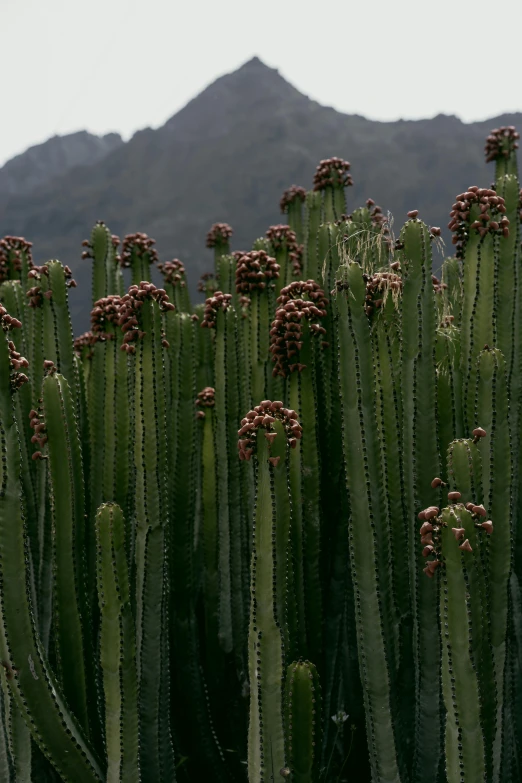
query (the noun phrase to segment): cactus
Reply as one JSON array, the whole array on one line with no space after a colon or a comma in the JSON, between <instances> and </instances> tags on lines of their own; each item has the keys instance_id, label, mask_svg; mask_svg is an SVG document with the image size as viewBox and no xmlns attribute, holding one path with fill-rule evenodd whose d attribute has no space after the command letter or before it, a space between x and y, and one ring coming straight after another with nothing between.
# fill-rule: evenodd
<instances>
[{"instance_id":1,"label":"cactus","mask_svg":"<svg viewBox=\"0 0 522 783\"><path fill-rule=\"evenodd\" d=\"M285 691L285 716L287 751L291 779L297 783L312 783L317 780L319 767L318 760L318 751L321 745L321 692L317 670L311 662L300 660L289 665L286 676Z\"/></svg>"},{"instance_id":2,"label":"cactus","mask_svg":"<svg viewBox=\"0 0 522 783\"><path fill-rule=\"evenodd\" d=\"M55 260L35 267L28 241L10 236L0 242L0 777L7 783L206 780L229 781L357 779L362 782L513 783L520 778L522 723L522 615L521 371L520 198L516 154L518 135L512 127L495 129L487 139L486 158L496 165L494 186L463 190L450 210L455 252L434 275L431 246L441 250L441 229L424 224L413 209L396 239L391 218L371 199L348 215L344 191L351 183L349 163L337 158L320 161L310 193L292 185L280 202L287 223L270 227L249 252L229 250L230 226L214 223L207 240L214 251L214 271L201 279L206 302L191 307L183 264L177 259L159 265L165 288L147 282L157 258L154 240L143 234L128 235L121 244L100 220L84 245L84 258L92 259L92 329L73 341L68 302L72 271ZM122 269L130 266L133 283L125 294ZM347 710L352 733L340 732Z\"/></svg>"}]
</instances>

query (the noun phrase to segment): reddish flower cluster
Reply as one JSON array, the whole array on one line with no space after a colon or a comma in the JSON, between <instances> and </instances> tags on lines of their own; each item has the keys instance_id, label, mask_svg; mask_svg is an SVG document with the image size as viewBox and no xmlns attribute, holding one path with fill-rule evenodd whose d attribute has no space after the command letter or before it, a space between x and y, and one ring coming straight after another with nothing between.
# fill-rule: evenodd
<instances>
[{"instance_id":1,"label":"reddish flower cluster","mask_svg":"<svg viewBox=\"0 0 522 783\"><path fill-rule=\"evenodd\" d=\"M502 126L497 129L493 129L486 139L485 150L486 162L491 162L503 157L508 158L512 151L518 149L519 145L518 141L520 137L514 126Z\"/></svg>"},{"instance_id":2,"label":"reddish flower cluster","mask_svg":"<svg viewBox=\"0 0 522 783\"><path fill-rule=\"evenodd\" d=\"M269 449L278 434L273 429L274 421L279 420L283 425L289 447L295 448L298 440L302 438L302 428L298 421L296 411L285 408L282 402L276 401L264 400L247 413L241 421L241 427L238 431L239 438L238 443L239 459L249 461L255 450L257 431L265 430L264 434L269 443ZM275 468L278 464L280 457L270 457L269 461Z\"/></svg>"},{"instance_id":3,"label":"reddish flower cluster","mask_svg":"<svg viewBox=\"0 0 522 783\"><path fill-rule=\"evenodd\" d=\"M275 280L279 277L279 272L280 268L275 259L262 250L245 252L237 259L236 276L236 289L237 293L247 293L257 290L263 290L268 287L274 287Z\"/></svg>"},{"instance_id":4,"label":"reddish flower cluster","mask_svg":"<svg viewBox=\"0 0 522 783\"><path fill-rule=\"evenodd\" d=\"M99 339L113 339L113 334L107 332L107 328L108 324L118 325L120 314L121 297L117 295L110 295L95 302L91 314L91 327L92 333L96 334Z\"/></svg>"},{"instance_id":5,"label":"reddish flower cluster","mask_svg":"<svg viewBox=\"0 0 522 783\"><path fill-rule=\"evenodd\" d=\"M232 295L230 294L225 294L220 291L216 291L214 295L206 299L205 303L203 319L200 327L215 328L216 324L216 318L218 310L226 310L231 305Z\"/></svg>"},{"instance_id":6,"label":"reddish flower cluster","mask_svg":"<svg viewBox=\"0 0 522 783\"><path fill-rule=\"evenodd\" d=\"M504 198L500 196L492 189L482 189L475 186L470 186L467 191L458 195L450 213L451 220L448 224L448 228L453 231L452 242L456 247L456 255L460 258L463 253L463 245L467 235L468 221L473 207L478 204L480 212L477 219L470 225L470 229L475 229L482 237L489 233L496 233L507 237L509 233L509 221L505 214L506 210Z\"/></svg>"},{"instance_id":7,"label":"reddish flower cluster","mask_svg":"<svg viewBox=\"0 0 522 783\"><path fill-rule=\"evenodd\" d=\"M206 244L207 248L212 248L219 246L227 245L233 233L233 230L229 224L225 223L216 223L211 226L206 238Z\"/></svg>"},{"instance_id":8,"label":"reddish flower cluster","mask_svg":"<svg viewBox=\"0 0 522 783\"><path fill-rule=\"evenodd\" d=\"M10 379L13 390L19 388L28 381L28 377L24 373L20 372L21 368L27 369L29 364L26 358L16 351L15 343L10 339L8 343L9 359L11 371L11 375ZM4 306L0 304L0 326L5 333L16 328L21 328L22 324L17 318L10 316Z\"/></svg>"},{"instance_id":9,"label":"reddish flower cluster","mask_svg":"<svg viewBox=\"0 0 522 783\"><path fill-rule=\"evenodd\" d=\"M119 317L117 322L124 334L123 344L120 349L135 354L135 346L130 343L144 338L145 334L140 328L140 311L146 299L156 301L162 311L174 310L175 306L171 303L165 290L158 288L152 283L142 281L139 285L130 286L128 293L121 298L119 308ZM163 347L169 348L168 343L164 338L162 342Z\"/></svg>"},{"instance_id":10,"label":"reddish flower cluster","mask_svg":"<svg viewBox=\"0 0 522 783\"><path fill-rule=\"evenodd\" d=\"M202 407L211 408L215 406L215 389L212 387L206 387L201 391L199 392L195 401L195 405L198 407ZM200 410L195 414L198 419L204 419L205 415L204 411Z\"/></svg>"},{"instance_id":11,"label":"reddish flower cluster","mask_svg":"<svg viewBox=\"0 0 522 783\"><path fill-rule=\"evenodd\" d=\"M434 292L436 294L441 294L444 290L448 288L447 284L442 282L438 277L432 274L432 276L431 276Z\"/></svg>"},{"instance_id":12,"label":"reddish flower cluster","mask_svg":"<svg viewBox=\"0 0 522 783\"><path fill-rule=\"evenodd\" d=\"M41 449L44 447L48 439L46 432L46 427L44 422L41 417L40 413L36 410L33 409L29 412L30 426L35 432L31 438L31 443L36 444ZM32 454L32 460L41 459L45 459L41 451L37 451Z\"/></svg>"},{"instance_id":13,"label":"reddish flower cluster","mask_svg":"<svg viewBox=\"0 0 522 783\"><path fill-rule=\"evenodd\" d=\"M329 186L336 187L344 187L353 185L353 181L351 175L349 174L350 166L349 162L337 157L333 157L321 161L316 168L316 172L314 176L314 191L320 191Z\"/></svg>"},{"instance_id":14,"label":"reddish flower cluster","mask_svg":"<svg viewBox=\"0 0 522 783\"><path fill-rule=\"evenodd\" d=\"M280 209L283 214L286 214L290 205L297 201L304 202L306 197L306 191L302 186L293 185L284 191L280 201Z\"/></svg>"},{"instance_id":15,"label":"reddish flower cluster","mask_svg":"<svg viewBox=\"0 0 522 783\"><path fill-rule=\"evenodd\" d=\"M93 355L93 351L92 348L99 339L99 335L92 332L88 331L75 338L74 343L74 349L76 353L83 358L91 359ZM90 350L82 356L84 347Z\"/></svg>"},{"instance_id":16,"label":"reddish flower cluster","mask_svg":"<svg viewBox=\"0 0 522 783\"><path fill-rule=\"evenodd\" d=\"M29 266L33 265L31 252L32 244L24 239L26 238L7 235L0 239L0 283L9 278L9 266L11 265L16 272L20 272L22 264L21 259L22 252L27 254Z\"/></svg>"},{"instance_id":17,"label":"reddish flower cluster","mask_svg":"<svg viewBox=\"0 0 522 783\"><path fill-rule=\"evenodd\" d=\"M326 307L328 303L323 291L314 280L296 281L283 288L277 300L278 307L270 331L272 360L275 364L272 374L276 376L286 377L288 373L296 370L300 372L307 367L298 361L302 343L303 322L308 320L311 333L321 337L327 333L321 323L321 319L326 316ZM321 341L321 347L328 347L328 342Z\"/></svg>"},{"instance_id":18,"label":"reddish flower cluster","mask_svg":"<svg viewBox=\"0 0 522 783\"><path fill-rule=\"evenodd\" d=\"M43 293L39 285L36 285L27 290L26 295L29 299L29 307L35 308L40 307L43 303L43 298L52 299L52 291L49 289ZM47 265L35 266L28 272L28 278L36 281L40 281L42 275L48 276L49 274ZM64 267L65 283L67 287L73 288L77 286L76 282L72 277L72 271L67 265Z\"/></svg>"},{"instance_id":19,"label":"reddish flower cluster","mask_svg":"<svg viewBox=\"0 0 522 783\"><path fill-rule=\"evenodd\" d=\"M184 287L186 286L185 277L185 268L183 263L178 259L173 259L173 260L158 265L159 270L162 272L165 282L174 286Z\"/></svg>"},{"instance_id":20,"label":"reddish flower cluster","mask_svg":"<svg viewBox=\"0 0 522 783\"><path fill-rule=\"evenodd\" d=\"M403 284L402 278L396 273L400 268L399 262L394 262L389 271L377 272L366 277L366 293L365 312L370 317L374 312L382 307L385 302L388 295L397 296L402 292Z\"/></svg>"},{"instance_id":21,"label":"reddish flower cluster","mask_svg":"<svg viewBox=\"0 0 522 783\"><path fill-rule=\"evenodd\" d=\"M153 247L155 244L155 240L151 238L145 233L138 232L133 234L129 234L124 237L120 259L120 263L123 268L128 268L131 266L133 252L139 259L148 256L148 263L151 264L158 262L157 250Z\"/></svg>"},{"instance_id":22,"label":"reddish flower cluster","mask_svg":"<svg viewBox=\"0 0 522 783\"><path fill-rule=\"evenodd\" d=\"M207 294L207 296L212 293L217 289L218 283L216 277L214 273L206 273L202 274L198 283L198 291Z\"/></svg>"},{"instance_id":23,"label":"reddish flower cluster","mask_svg":"<svg viewBox=\"0 0 522 783\"><path fill-rule=\"evenodd\" d=\"M289 250L289 260L292 265L292 271L294 276L298 276L302 269L302 258L304 250L304 246L298 244L295 232L288 225L280 224L269 227L266 233L266 237L271 244L274 252L284 249Z\"/></svg>"}]
</instances>

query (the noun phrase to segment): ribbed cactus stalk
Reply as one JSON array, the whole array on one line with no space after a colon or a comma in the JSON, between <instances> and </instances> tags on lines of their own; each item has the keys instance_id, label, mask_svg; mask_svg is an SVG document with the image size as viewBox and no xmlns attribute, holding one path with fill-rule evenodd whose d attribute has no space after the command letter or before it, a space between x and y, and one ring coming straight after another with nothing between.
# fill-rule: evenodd
<instances>
[{"instance_id":1,"label":"ribbed cactus stalk","mask_svg":"<svg viewBox=\"0 0 522 783\"><path fill-rule=\"evenodd\" d=\"M25 292L27 284L28 273L33 266L31 247L32 249L32 243L28 242L22 237L4 236L0 241L0 284L6 280L20 280Z\"/></svg>"},{"instance_id":2,"label":"ribbed cactus stalk","mask_svg":"<svg viewBox=\"0 0 522 783\"><path fill-rule=\"evenodd\" d=\"M73 398L68 382L50 366L43 384L42 396L43 400L42 415L35 430L43 425L47 441L45 448L49 461L49 473L53 522L53 621L58 671L68 703L85 730L88 734L86 664L90 653L87 635L91 620L88 593L91 587L87 581L85 569L86 531L83 474L78 426Z\"/></svg>"},{"instance_id":3,"label":"ribbed cactus stalk","mask_svg":"<svg viewBox=\"0 0 522 783\"><path fill-rule=\"evenodd\" d=\"M321 351L329 345L324 339L325 330L322 323L328 303L323 291L313 280L294 282L282 289L270 332L272 359L275 363L273 374L287 379L287 396L305 431L301 450L292 461L290 471L290 482L295 512L292 540L295 549L296 579L302 599L301 632L306 640L304 652L320 662L322 654L322 634L317 633L317 629L322 628L323 602L321 579L321 550L322 519L320 499L317 417L317 376Z\"/></svg>"},{"instance_id":4,"label":"ribbed cactus stalk","mask_svg":"<svg viewBox=\"0 0 522 783\"><path fill-rule=\"evenodd\" d=\"M250 713L248 747L248 776L251 783L277 780L280 770L286 768L283 721L284 650L287 615L287 584L291 514L287 488L288 479L287 466L289 447L294 447L301 434L295 411L284 408L282 402L265 400L246 415L238 444L240 459L248 461L255 455L256 484L256 502L254 516L251 570L251 600L249 638L248 642L250 693Z\"/></svg>"},{"instance_id":5,"label":"ribbed cactus stalk","mask_svg":"<svg viewBox=\"0 0 522 783\"><path fill-rule=\"evenodd\" d=\"M318 674L315 665L307 661L300 660L290 664L287 669L285 687L285 731L290 779L296 783L313 783L319 778L319 753L322 737L321 691Z\"/></svg>"},{"instance_id":6,"label":"ribbed cactus stalk","mask_svg":"<svg viewBox=\"0 0 522 783\"><path fill-rule=\"evenodd\" d=\"M122 511L117 505L111 503L100 506L96 517L97 563L97 577L98 597L101 617L100 636L100 662L102 671L105 702L105 743L108 763L107 774L107 783L118 783L123 780L138 783L141 779L139 759L138 696L138 681L136 665L136 635L132 611L125 534L126 527Z\"/></svg>"},{"instance_id":7,"label":"ribbed cactus stalk","mask_svg":"<svg viewBox=\"0 0 522 783\"><path fill-rule=\"evenodd\" d=\"M182 262L178 259L172 259L174 260L157 265L162 273L166 290L170 300L175 305L177 312L191 313L192 309L190 301L190 297L186 280L185 268Z\"/></svg>"},{"instance_id":8,"label":"ribbed cactus stalk","mask_svg":"<svg viewBox=\"0 0 522 783\"><path fill-rule=\"evenodd\" d=\"M201 326L211 329L214 334L214 376L218 391L215 397L215 435L219 544L219 569L220 575L219 598L219 638L223 649L227 654L234 650L239 659L246 640L247 609L244 605L242 592L245 554L248 548L242 522L239 466L236 455L232 451L242 403L238 346L239 333L236 313L231 305L232 295L216 292L215 296L206 300L205 313Z\"/></svg>"},{"instance_id":9,"label":"ribbed cactus stalk","mask_svg":"<svg viewBox=\"0 0 522 783\"><path fill-rule=\"evenodd\" d=\"M270 254L274 256L280 268L279 272L279 276L276 282L276 293L279 297L282 288L290 283L292 280L301 276L302 266L302 247L298 245L295 232L287 225L276 225L271 227L266 231L266 236L270 244Z\"/></svg>"},{"instance_id":10,"label":"ribbed cactus stalk","mask_svg":"<svg viewBox=\"0 0 522 783\"><path fill-rule=\"evenodd\" d=\"M113 235L103 221L98 221L92 229L90 240L84 240L82 244L86 249L82 252L82 259L92 258L92 300L93 304L104 297L114 294L123 294L123 279L117 252L120 237Z\"/></svg>"},{"instance_id":11,"label":"ribbed cactus stalk","mask_svg":"<svg viewBox=\"0 0 522 783\"><path fill-rule=\"evenodd\" d=\"M158 289L152 283L142 282L132 286L121 300L119 323L125 333L125 341L122 346L134 359L135 396L136 408L133 432L135 484L134 506L135 524L135 588L139 690L140 762L153 780L174 777L172 747L168 738L170 717L161 707L161 698L168 690L165 674L168 638L164 621L168 583L166 571L165 549L168 541L169 507L167 483L166 389L164 353L167 349L164 333L164 319L174 307L163 289Z\"/></svg>"},{"instance_id":12,"label":"ribbed cactus stalk","mask_svg":"<svg viewBox=\"0 0 522 783\"><path fill-rule=\"evenodd\" d=\"M401 300L402 331L400 385L402 389L403 435L403 472L405 491L405 507L408 519L412 520L418 508L438 504L440 488L431 486L432 479L440 474L440 461L438 449L436 407L435 341L437 320L435 296L432 279L431 235L427 226L417 218L417 210L408 213L409 219L400 234L400 261L403 284ZM439 767L442 750L438 742L442 717L440 707L440 637L437 625L437 595L430 584L419 576L420 558L413 523L409 523L409 566L413 631L413 657L415 669L415 713L409 715L410 727L407 731L414 735L413 760L413 775L435 777Z\"/></svg>"},{"instance_id":13,"label":"ribbed cactus stalk","mask_svg":"<svg viewBox=\"0 0 522 783\"><path fill-rule=\"evenodd\" d=\"M306 199L306 190L300 186L292 185L284 191L280 201L280 212L288 215L288 224L291 230L295 231L297 243L301 245L304 243L304 231L303 206Z\"/></svg>"},{"instance_id":14,"label":"ribbed cactus stalk","mask_svg":"<svg viewBox=\"0 0 522 783\"><path fill-rule=\"evenodd\" d=\"M230 255L230 239L233 233L231 226L226 223L214 223L207 234L206 247L214 250L215 273L218 280L220 276L220 262L222 257ZM228 294L232 291L226 291Z\"/></svg>"},{"instance_id":15,"label":"ribbed cactus stalk","mask_svg":"<svg viewBox=\"0 0 522 783\"><path fill-rule=\"evenodd\" d=\"M145 233L137 232L137 233L126 235L123 240L120 260L121 268L131 268L131 280L133 285L138 285L142 282L149 280L151 275L150 268L152 264L156 264L158 259L157 251L154 247L156 241ZM110 292L104 292L104 295Z\"/></svg>"},{"instance_id":16,"label":"ribbed cactus stalk","mask_svg":"<svg viewBox=\"0 0 522 783\"><path fill-rule=\"evenodd\" d=\"M366 286L361 267L355 261L342 267L335 300L339 321L339 378L341 394L344 455L351 510L349 529L350 560L355 596L355 615L360 666L366 714L367 733L372 773L375 780L400 782L401 778L401 764L399 756L399 726L394 691L397 637L397 620L392 583L392 563L389 523L383 506L379 458L379 445L375 426L376 404L372 373L373 363L369 322L365 310Z\"/></svg>"},{"instance_id":17,"label":"ribbed cactus stalk","mask_svg":"<svg viewBox=\"0 0 522 783\"><path fill-rule=\"evenodd\" d=\"M480 569L480 556L475 550L475 543L478 536L472 514L461 503L444 509L441 515L424 523L425 529L431 528L434 545L427 545L434 550L435 558L428 561L428 571L432 573L438 564L441 575L440 598L440 618L443 630L442 649L442 678L444 703L446 711L445 742L445 766L448 783L486 780L486 764L484 738L481 723L481 709L479 684L473 650L473 637L476 631L471 602L480 598L471 594L472 586L470 580L471 571Z\"/></svg>"},{"instance_id":18,"label":"ribbed cactus stalk","mask_svg":"<svg viewBox=\"0 0 522 783\"><path fill-rule=\"evenodd\" d=\"M39 638L30 586L32 574L23 503L21 506L20 463L19 437L12 404L13 391L24 383L23 374L11 363L7 332L18 326L6 312L0 311L2 333L0 341L0 446L3 458L0 464L0 574L2 585L2 597L0 611L2 657L5 680L17 706L31 726L34 739L65 780L75 780L87 783L101 782L104 778L102 768L77 721L66 705L61 686L47 663Z\"/></svg>"},{"instance_id":19,"label":"ribbed cactus stalk","mask_svg":"<svg viewBox=\"0 0 522 783\"><path fill-rule=\"evenodd\" d=\"M274 292L280 272L279 267L275 259L262 250L255 250L244 254L237 259L236 276L236 290L238 294L247 295L250 299L247 318L243 320L244 337L243 346L245 354L247 382L250 388L250 401L265 398L268 382L269 338L268 329L274 301Z\"/></svg>"},{"instance_id":20,"label":"ribbed cactus stalk","mask_svg":"<svg viewBox=\"0 0 522 783\"><path fill-rule=\"evenodd\" d=\"M323 222L334 222L342 217L346 211L345 188L354 184L350 172L350 163L338 157L321 160L316 169L314 180L314 191L323 193Z\"/></svg>"}]
</instances>

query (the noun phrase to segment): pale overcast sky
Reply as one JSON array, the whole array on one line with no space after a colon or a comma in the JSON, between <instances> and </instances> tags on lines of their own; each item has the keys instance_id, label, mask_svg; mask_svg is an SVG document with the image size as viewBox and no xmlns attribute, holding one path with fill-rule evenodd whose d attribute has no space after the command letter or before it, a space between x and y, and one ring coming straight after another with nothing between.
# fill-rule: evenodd
<instances>
[{"instance_id":1,"label":"pale overcast sky","mask_svg":"<svg viewBox=\"0 0 522 783\"><path fill-rule=\"evenodd\" d=\"M309 97L343 111L381 120L428 117L441 113L454 114L466 121L489 118L504 112L522 110L520 79L522 20L522 0L458 2L454 0L374 0L370 2L345 0L99 0L0 0L2 116L0 122L0 163L51 136L85 129L100 134L115 130L127 138L138 128L159 126L217 77L233 70L256 54Z\"/></svg>"}]
</instances>

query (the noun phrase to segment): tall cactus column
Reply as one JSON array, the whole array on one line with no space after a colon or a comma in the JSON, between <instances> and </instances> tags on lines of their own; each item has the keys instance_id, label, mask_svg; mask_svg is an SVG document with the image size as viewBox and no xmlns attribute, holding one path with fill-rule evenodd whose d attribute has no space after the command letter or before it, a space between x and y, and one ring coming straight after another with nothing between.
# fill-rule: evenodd
<instances>
[{"instance_id":1,"label":"tall cactus column","mask_svg":"<svg viewBox=\"0 0 522 783\"><path fill-rule=\"evenodd\" d=\"M236 276L236 293L250 296L250 302L247 317L243 322L244 334L243 347L245 355L245 368L251 402L265 397L268 386L269 328L273 303L273 294L280 270L276 261L263 250L246 252L237 259Z\"/></svg>"},{"instance_id":2,"label":"tall cactus column","mask_svg":"<svg viewBox=\"0 0 522 783\"><path fill-rule=\"evenodd\" d=\"M297 583L303 592L300 636L306 640L302 654L308 654L319 665L322 660L323 590L321 582L321 548L322 522L320 491L320 469L317 426L317 376L320 366L321 350L328 345L323 339L325 330L321 323L326 315L327 300L322 289L312 280L294 282L282 289L270 334L272 359L275 363L273 374L287 379L287 396L305 431L300 455L293 459L290 471L290 482L295 515L292 538L295 549L295 563Z\"/></svg>"},{"instance_id":3,"label":"tall cactus column","mask_svg":"<svg viewBox=\"0 0 522 783\"><path fill-rule=\"evenodd\" d=\"M283 194L280 201L280 207L281 213L288 215L288 224L291 230L295 233L298 245L303 245L304 241L304 230L303 207L306 197L306 190L300 186L293 185L286 189Z\"/></svg>"},{"instance_id":4,"label":"tall cactus column","mask_svg":"<svg viewBox=\"0 0 522 783\"><path fill-rule=\"evenodd\" d=\"M282 403L265 400L245 415L246 422L239 431L240 437L238 444L240 459L249 461L255 453L256 487L256 504L254 517L251 571L251 602L248 646L250 691L250 714L248 748L248 774L250 783L276 780L285 764L283 717L284 650L285 639L289 537L291 524L287 488L288 441L294 439L297 422L294 412L284 408Z\"/></svg>"},{"instance_id":5,"label":"tall cactus column","mask_svg":"<svg viewBox=\"0 0 522 783\"><path fill-rule=\"evenodd\" d=\"M50 669L44 656L33 611L30 585L33 575L28 557L29 547L21 497L20 474L20 452L17 426L13 415L12 394L26 379L11 361L9 343L6 333L20 324L8 315L4 308L0 307L0 448L3 458L0 464L0 576L2 585L0 611L2 655L4 676L18 707L30 725L34 739L65 780L75 780L81 783L99 783L105 779L101 766L78 722L66 705L61 686Z\"/></svg>"},{"instance_id":6,"label":"tall cactus column","mask_svg":"<svg viewBox=\"0 0 522 783\"><path fill-rule=\"evenodd\" d=\"M403 285L401 304L402 326L401 363L401 376L403 423L403 471L405 490L405 504L409 528L409 567L412 595L413 627L413 653L415 665L415 712L410 730L414 733L414 775L435 778L440 764L442 749L437 739L442 719L440 707L440 637L437 625L438 597L433 584L419 577L420 557L417 546L413 521L419 508L438 504L440 489L431 485L432 480L440 474L440 460L438 450L436 406L435 342L437 317L432 278L431 235L426 225L417 219L417 211L413 210L408 215L410 219L402 229L399 242Z\"/></svg>"},{"instance_id":7,"label":"tall cactus column","mask_svg":"<svg viewBox=\"0 0 522 783\"><path fill-rule=\"evenodd\" d=\"M164 291L145 281L133 286L121 300L119 323L125 333L124 349L135 357L135 396L137 409L135 419L134 445L136 541L135 545L137 660L140 688L139 713L141 765L152 779L169 779L174 776L172 750L169 739L169 714L160 710L163 695L168 692L168 683L165 679L166 656L168 649L168 640L164 620L167 597L166 562L165 558L169 525L167 481L166 386L163 353L165 349L163 314L175 308Z\"/></svg>"},{"instance_id":8,"label":"tall cactus column","mask_svg":"<svg viewBox=\"0 0 522 783\"><path fill-rule=\"evenodd\" d=\"M353 180L349 173L350 163L338 157L322 160L318 165L314 176L314 191L322 192L323 198L323 222L334 222L340 219L346 212L345 187L353 185Z\"/></svg>"},{"instance_id":9,"label":"tall cactus column","mask_svg":"<svg viewBox=\"0 0 522 783\"><path fill-rule=\"evenodd\" d=\"M375 780L397 783L401 780L399 750L399 730L393 696L394 668L395 612L388 602L393 599L390 568L392 564L389 556L390 540L382 507L379 485L378 445L375 427L375 404L371 354L370 327L364 310L366 287L361 267L355 262L343 267L335 299L335 304L339 319L339 375L341 394L344 455L351 510L349 529L350 556L355 595L355 610L359 660L365 706L370 763Z\"/></svg>"}]
</instances>

